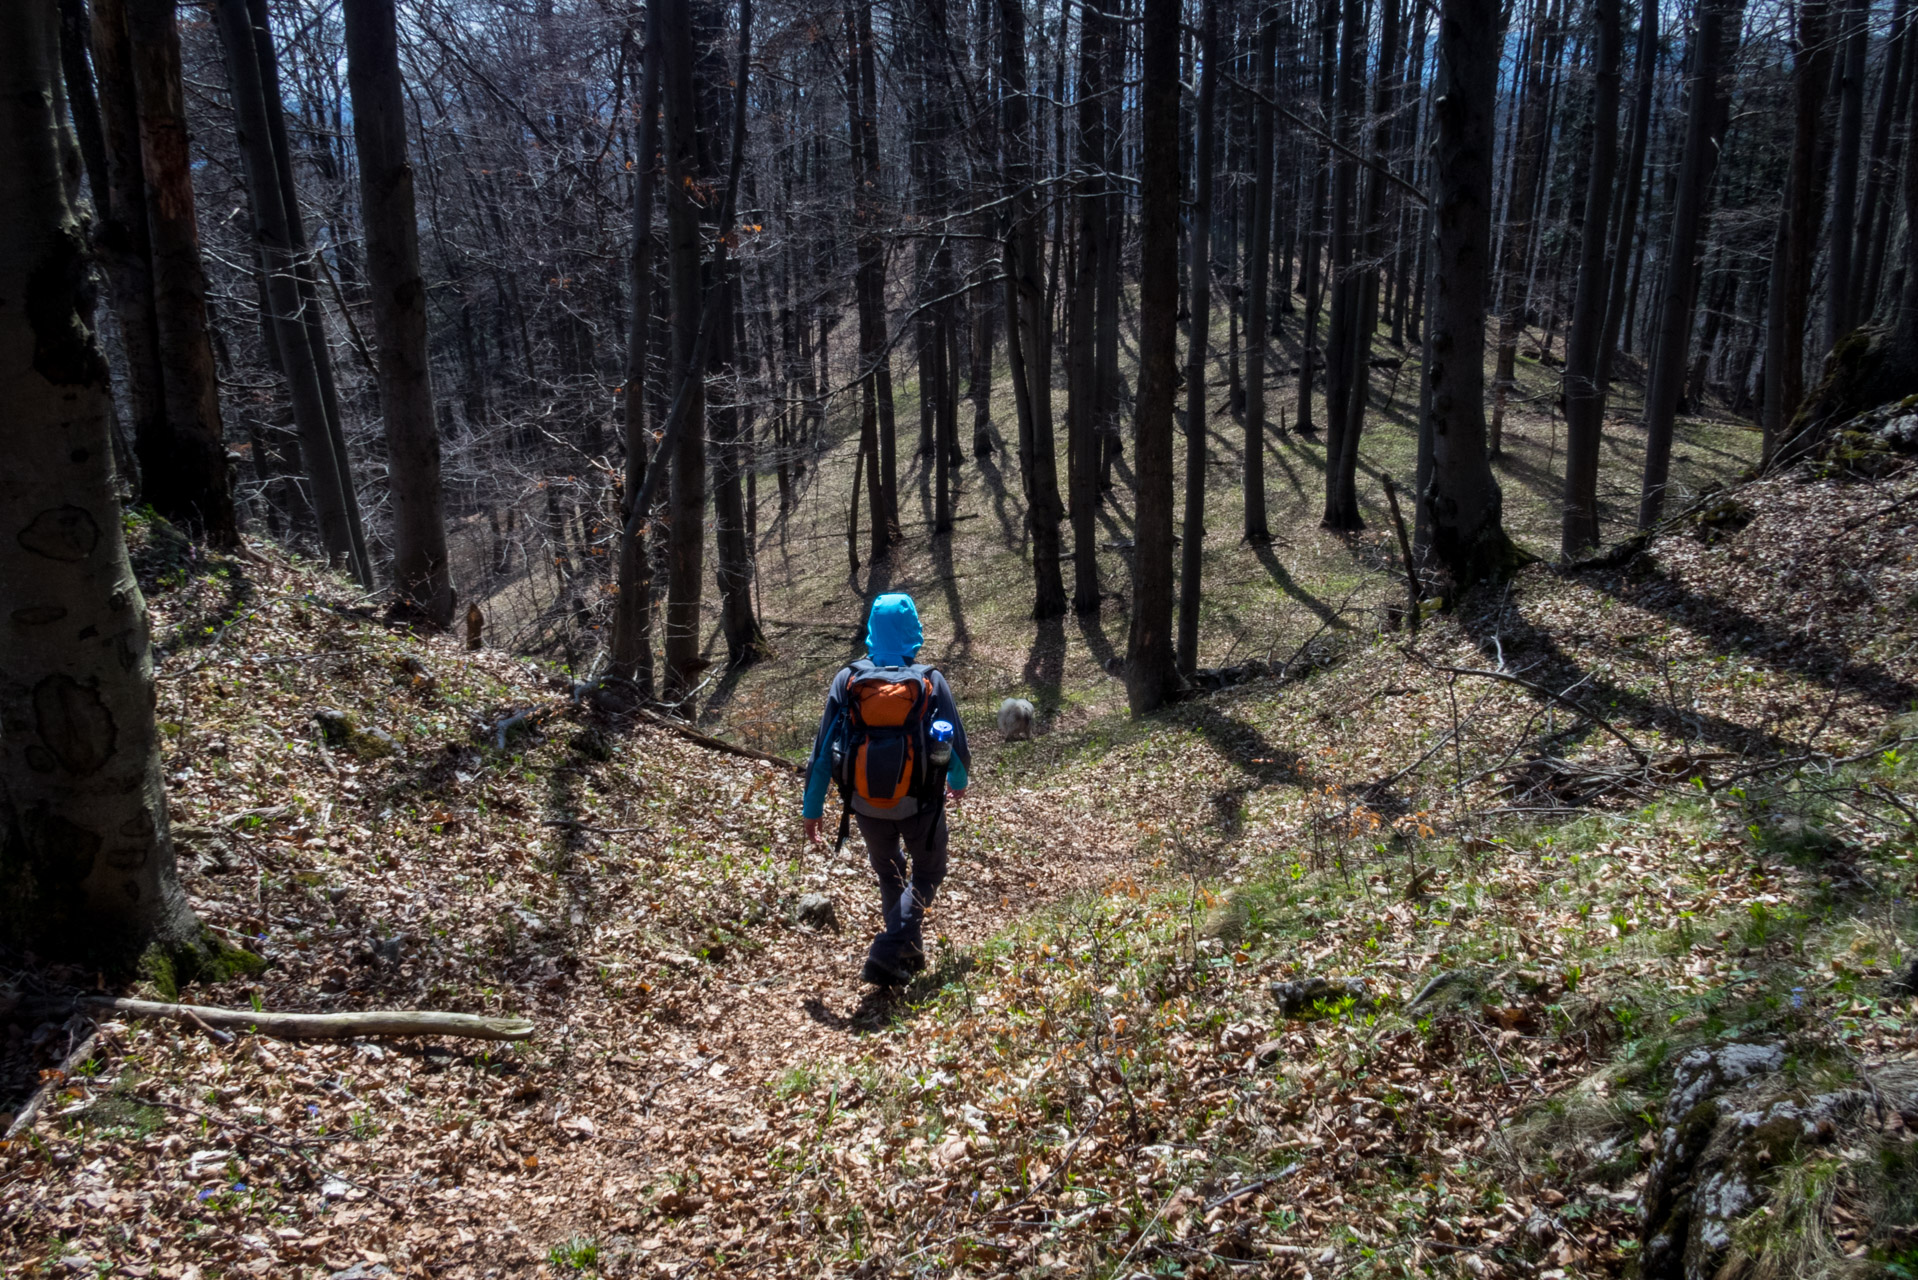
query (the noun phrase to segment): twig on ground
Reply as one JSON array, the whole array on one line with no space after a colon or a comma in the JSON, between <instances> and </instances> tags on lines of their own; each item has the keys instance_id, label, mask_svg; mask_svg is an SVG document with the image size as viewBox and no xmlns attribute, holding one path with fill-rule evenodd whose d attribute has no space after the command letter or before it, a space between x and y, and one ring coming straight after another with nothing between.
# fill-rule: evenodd
<instances>
[{"instance_id":1,"label":"twig on ground","mask_svg":"<svg viewBox=\"0 0 1918 1280\"><path fill-rule=\"evenodd\" d=\"M97 1029L68 1054L59 1068L52 1072L16 1114L5 1132L5 1138L9 1141L32 1124L49 1098L68 1083L74 1071L91 1056L99 1035Z\"/></svg>"}]
</instances>

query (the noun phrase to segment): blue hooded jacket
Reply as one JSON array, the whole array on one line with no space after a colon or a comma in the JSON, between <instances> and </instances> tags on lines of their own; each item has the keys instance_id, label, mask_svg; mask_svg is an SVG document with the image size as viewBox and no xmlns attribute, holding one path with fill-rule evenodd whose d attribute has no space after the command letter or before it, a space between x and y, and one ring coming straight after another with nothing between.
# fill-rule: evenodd
<instances>
[{"instance_id":1,"label":"blue hooded jacket","mask_svg":"<svg viewBox=\"0 0 1918 1280\"><path fill-rule=\"evenodd\" d=\"M909 665L923 642L923 630L913 599L905 593L888 593L875 598L869 612L866 646L870 659L881 665ZM832 682L809 762L801 815L809 819L821 817L831 779L830 744L844 707L849 671L841 670ZM956 791L968 786L969 749L953 695L941 672L931 672L934 699L932 718L948 720L954 726L953 756L948 772L948 784Z\"/></svg>"}]
</instances>

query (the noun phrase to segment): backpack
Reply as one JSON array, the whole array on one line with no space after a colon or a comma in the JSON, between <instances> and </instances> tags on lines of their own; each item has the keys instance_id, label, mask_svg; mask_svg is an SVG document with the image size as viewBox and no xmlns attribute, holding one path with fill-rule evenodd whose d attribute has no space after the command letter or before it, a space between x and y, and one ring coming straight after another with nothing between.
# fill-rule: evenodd
<instances>
[{"instance_id":1,"label":"backpack","mask_svg":"<svg viewBox=\"0 0 1918 1280\"><path fill-rule=\"evenodd\" d=\"M934 717L931 665L880 666L867 658L849 664L841 733L833 749L833 778L849 805L861 801L863 810L882 816L908 798L924 803L943 795L944 770L934 770L928 763L929 726ZM915 803L906 813L918 811Z\"/></svg>"}]
</instances>

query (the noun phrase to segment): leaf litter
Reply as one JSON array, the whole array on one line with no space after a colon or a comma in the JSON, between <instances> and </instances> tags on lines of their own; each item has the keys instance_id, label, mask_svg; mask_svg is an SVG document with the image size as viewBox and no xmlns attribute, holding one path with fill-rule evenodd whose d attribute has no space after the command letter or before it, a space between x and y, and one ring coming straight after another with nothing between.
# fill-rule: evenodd
<instances>
[{"instance_id":1,"label":"leaf litter","mask_svg":"<svg viewBox=\"0 0 1918 1280\"><path fill-rule=\"evenodd\" d=\"M203 1003L290 1010L420 1007L534 1018L532 1043L218 1041L171 1024L104 1021L93 1056L0 1158L0 1253L11 1266L150 1276L393 1274L1623 1274L1634 1255L1652 1083L1669 1044L1764 1010L1803 1042L1874 1064L1918 1055L1909 1004L1868 994L1910 938L1912 776L1900 754L1914 682L1911 529L1865 519L1885 494L1803 472L1743 487L1740 520L1680 523L1629 564L1562 574L1539 568L1406 643L1387 633L1138 724L998 749L954 821L954 870L932 914L935 970L902 995L876 994L854 980L878 913L862 858L802 844L792 776L578 704L551 668L386 630L300 564L206 561L153 591L168 781L186 889L209 927L271 960L264 973L187 993ZM1784 819L1826 793L1818 857L1787 856ZM844 933L798 924L799 896L833 896ZM1814 911L1866 885L1876 917ZM1271 987L1322 979L1321 994L1284 1012ZM10 978L15 994L88 977L34 971ZM60 1046L20 1046L6 1060L16 1076Z\"/></svg>"}]
</instances>

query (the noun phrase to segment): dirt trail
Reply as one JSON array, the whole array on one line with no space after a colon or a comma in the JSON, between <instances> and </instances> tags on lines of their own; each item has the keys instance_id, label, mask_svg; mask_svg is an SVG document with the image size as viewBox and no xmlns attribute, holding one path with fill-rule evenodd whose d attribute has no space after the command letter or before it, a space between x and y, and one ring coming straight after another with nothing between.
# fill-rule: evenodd
<instances>
[{"instance_id":1,"label":"dirt trail","mask_svg":"<svg viewBox=\"0 0 1918 1280\"><path fill-rule=\"evenodd\" d=\"M527 1247L489 1258L489 1265L530 1266L555 1242L590 1236L604 1248L631 1248L669 1271L774 1224L792 1178L760 1163L775 1138L766 1109L777 1081L792 1071L832 1071L856 1062L883 1074L915 1035L910 1004L978 944L1037 911L1141 870L1137 853L1087 840L1070 857L1039 847L1008 854L978 848L984 825L1070 835L1070 824L1053 820L1043 794L973 795L954 820L950 872L927 922L934 976L906 993L880 991L857 980L867 944L880 925L876 889L856 834L837 855L829 842L803 856L808 874L825 869L844 930L838 934L780 927L761 949L713 964L687 961L698 981L643 1023L635 1006L603 999L595 985L581 982L559 1010L553 1075L530 1104L542 1110L541 1140L519 1144L519 1157L536 1157L531 1169L469 1171L459 1185L432 1192L433 1212L447 1228L415 1240L410 1256L457 1277L476 1258L475 1245L461 1243L462 1227L509 1223ZM676 1180L700 1191L666 1199L683 1216L648 1214L649 1203ZM580 954L581 969L615 960L617 950L591 945ZM542 1018L542 1037L554 1034L554 1018Z\"/></svg>"}]
</instances>

